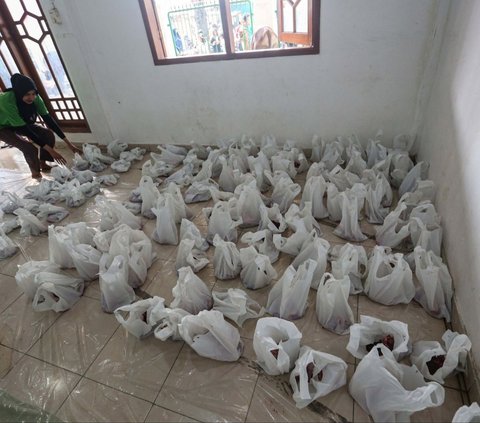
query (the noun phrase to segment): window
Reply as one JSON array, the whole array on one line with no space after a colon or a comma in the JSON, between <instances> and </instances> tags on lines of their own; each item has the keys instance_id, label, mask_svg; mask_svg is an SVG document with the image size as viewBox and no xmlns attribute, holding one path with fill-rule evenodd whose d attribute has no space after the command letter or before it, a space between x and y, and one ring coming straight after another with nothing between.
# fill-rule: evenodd
<instances>
[{"instance_id":1,"label":"window","mask_svg":"<svg viewBox=\"0 0 480 423\"><path fill-rule=\"evenodd\" d=\"M50 114L56 118L63 129L70 131L88 131L88 125L77 97L56 47L45 17L40 7L39 0L0 0L0 89L4 90L10 86L10 78L13 73L22 73L31 77L35 82L42 98Z\"/></svg>"},{"instance_id":2,"label":"window","mask_svg":"<svg viewBox=\"0 0 480 423\"><path fill-rule=\"evenodd\" d=\"M311 54L319 54L319 44L320 0L143 0L139 0L155 64L159 65L189 62Z\"/></svg>"}]
</instances>

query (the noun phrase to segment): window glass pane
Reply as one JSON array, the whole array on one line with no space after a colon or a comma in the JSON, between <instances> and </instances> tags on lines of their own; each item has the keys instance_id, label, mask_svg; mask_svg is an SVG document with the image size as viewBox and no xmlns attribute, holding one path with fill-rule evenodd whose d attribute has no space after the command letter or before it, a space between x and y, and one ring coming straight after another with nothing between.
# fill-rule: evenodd
<instances>
[{"instance_id":1,"label":"window glass pane","mask_svg":"<svg viewBox=\"0 0 480 423\"><path fill-rule=\"evenodd\" d=\"M58 106L56 101L52 101L51 103L52 107L56 110L58 110Z\"/></svg>"},{"instance_id":2,"label":"window glass pane","mask_svg":"<svg viewBox=\"0 0 480 423\"><path fill-rule=\"evenodd\" d=\"M61 112L56 112L55 114L57 118L57 119L62 120L64 120L63 116Z\"/></svg>"},{"instance_id":3,"label":"window glass pane","mask_svg":"<svg viewBox=\"0 0 480 423\"><path fill-rule=\"evenodd\" d=\"M24 42L35 67L44 87L47 92L49 98L57 98L61 97L60 93L56 84L54 80L51 75L50 70L47 65L44 55L38 44L29 39L25 39Z\"/></svg>"},{"instance_id":4,"label":"window glass pane","mask_svg":"<svg viewBox=\"0 0 480 423\"><path fill-rule=\"evenodd\" d=\"M308 31L308 1L306 0L301 0L298 4L295 10L295 14L296 32L307 33Z\"/></svg>"},{"instance_id":5,"label":"window glass pane","mask_svg":"<svg viewBox=\"0 0 480 423\"><path fill-rule=\"evenodd\" d=\"M268 0L230 0L231 19L235 49L235 52L239 52L264 49L277 49L281 47L278 38L278 21L276 7L276 1Z\"/></svg>"},{"instance_id":6,"label":"window glass pane","mask_svg":"<svg viewBox=\"0 0 480 423\"><path fill-rule=\"evenodd\" d=\"M17 27L17 29L19 33L22 37L26 35L26 32L23 25L22 24L18 24Z\"/></svg>"},{"instance_id":7,"label":"window glass pane","mask_svg":"<svg viewBox=\"0 0 480 423\"><path fill-rule=\"evenodd\" d=\"M49 63L54 73L63 95L63 96L67 97L71 97L75 96L71 85L52 40L50 35L47 35L45 39L42 43L45 52Z\"/></svg>"},{"instance_id":8,"label":"window glass pane","mask_svg":"<svg viewBox=\"0 0 480 423\"><path fill-rule=\"evenodd\" d=\"M73 107L72 101L68 100L66 100L66 104L68 109L72 109Z\"/></svg>"},{"instance_id":9,"label":"window glass pane","mask_svg":"<svg viewBox=\"0 0 480 423\"><path fill-rule=\"evenodd\" d=\"M61 109L65 109L66 108L65 106L65 102L63 101L59 101L58 104Z\"/></svg>"},{"instance_id":10,"label":"window glass pane","mask_svg":"<svg viewBox=\"0 0 480 423\"><path fill-rule=\"evenodd\" d=\"M0 52L2 57L5 62L5 63L11 74L20 72L15 62L11 53L6 44L3 41L0 47Z\"/></svg>"},{"instance_id":11,"label":"window glass pane","mask_svg":"<svg viewBox=\"0 0 480 423\"><path fill-rule=\"evenodd\" d=\"M14 21L19 21L23 15L24 14L24 10L20 0L5 0L6 4L12 16Z\"/></svg>"},{"instance_id":12,"label":"window glass pane","mask_svg":"<svg viewBox=\"0 0 480 423\"><path fill-rule=\"evenodd\" d=\"M293 12L293 8L292 6L288 0L284 0L282 3L283 5L283 31L286 32L294 32L293 21L294 23Z\"/></svg>"},{"instance_id":13,"label":"window glass pane","mask_svg":"<svg viewBox=\"0 0 480 423\"><path fill-rule=\"evenodd\" d=\"M0 77L4 84L7 88L10 87L10 79L11 75L3 59L3 58L0 57Z\"/></svg>"},{"instance_id":14,"label":"window glass pane","mask_svg":"<svg viewBox=\"0 0 480 423\"><path fill-rule=\"evenodd\" d=\"M43 34L42 28L41 28L38 20L30 16L27 16L24 21L24 24L27 30L29 36L37 40L41 40L40 39Z\"/></svg>"},{"instance_id":15,"label":"window glass pane","mask_svg":"<svg viewBox=\"0 0 480 423\"><path fill-rule=\"evenodd\" d=\"M63 112L63 115L66 120L70 120L71 118L69 113L67 112Z\"/></svg>"},{"instance_id":16,"label":"window glass pane","mask_svg":"<svg viewBox=\"0 0 480 423\"><path fill-rule=\"evenodd\" d=\"M25 1L24 3L27 9L27 11L37 16L41 17L42 15L42 13L38 5L37 0L27 0L29 1Z\"/></svg>"},{"instance_id":17,"label":"window glass pane","mask_svg":"<svg viewBox=\"0 0 480 423\"><path fill-rule=\"evenodd\" d=\"M44 32L49 32L46 22L43 18L40 22L41 24L41 26Z\"/></svg>"},{"instance_id":18,"label":"window glass pane","mask_svg":"<svg viewBox=\"0 0 480 423\"><path fill-rule=\"evenodd\" d=\"M84 116L82 112L80 111L78 111L79 118L83 120L84 118Z\"/></svg>"},{"instance_id":19,"label":"window glass pane","mask_svg":"<svg viewBox=\"0 0 480 423\"><path fill-rule=\"evenodd\" d=\"M225 52L225 47L218 0L208 0L200 2L196 1L187 1L180 3L176 0L156 0L155 3L156 10L163 36L167 58L183 56L191 56L202 55Z\"/></svg>"},{"instance_id":20,"label":"window glass pane","mask_svg":"<svg viewBox=\"0 0 480 423\"><path fill-rule=\"evenodd\" d=\"M74 120L78 120L79 119L78 114L74 111L71 112L72 117Z\"/></svg>"},{"instance_id":21,"label":"window glass pane","mask_svg":"<svg viewBox=\"0 0 480 423\"><path fill-rule=\"evenodd\" d=\"M77 100L75 100L73 101L75 108L79 109L77 108L79 108L79 104Z\"/></svg>"}]
</instances>

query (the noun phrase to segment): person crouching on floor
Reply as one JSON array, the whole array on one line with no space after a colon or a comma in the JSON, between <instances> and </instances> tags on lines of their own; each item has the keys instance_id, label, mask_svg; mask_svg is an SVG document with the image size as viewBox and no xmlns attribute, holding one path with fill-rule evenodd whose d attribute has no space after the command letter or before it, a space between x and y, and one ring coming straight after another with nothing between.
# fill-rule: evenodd
<instances>
[{"instance_id":1,"label":"person crouching on floor","mask_svg":"<svg viewBox=\"0 0 480 423\"><path fill-rule=\"evenodd\" d=\"M55 133L64 141L72 152L83 152L69 141L56 122L49 113L42 99L38 93L36 85L30 77L17 73L10 78L12 87L0 94L0 140L11 146L19 149L23 154L32 174L32 178L42 178L41 171L47 172L52 168L46 162L56 162L65 166L67 161L55 148ZM49 129L43 127L35 123L39 114Z\"/></svg>"}]
</instances>

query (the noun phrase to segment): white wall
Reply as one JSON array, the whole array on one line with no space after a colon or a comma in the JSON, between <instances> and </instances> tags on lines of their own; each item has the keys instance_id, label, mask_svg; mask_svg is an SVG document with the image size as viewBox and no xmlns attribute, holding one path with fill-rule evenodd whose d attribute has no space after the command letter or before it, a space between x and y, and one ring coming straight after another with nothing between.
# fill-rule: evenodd
<instances>
[{"instance_id":1,"label":"white wall","mask_svg":"<svg viewBox=\"0 0 480 423\"><path fill-rule=\"evenodd\" d=\"M438 210L442 217L444 230L444 247L450 270L455 283L456 299L460 316L472 341L475 361L480 364L480 272L480 232L478 228L480 221L480 41L478 30L480 26L480 2L476 0L456 0L451 2L451 7L442 47L438 72L433 86L431 98L425 115L426 119L419 146L419 158L430 162L430 178L434 180L438 188L436 201Z\"/></svg>"},{"instance_id":2,"label":"white wall","mask_svg":"<svg viewBox=\"0 0 480 423\"><path fill-rule=\"evenodd\" d=\"M187 143L193 140L203 143L212 143L219 139L246 134L257 137L270 132L280 139L294 139L309 147L313 133L330 139L338 135L349 135L354 132L364 139L373 136L378 128L383 128L387 139L413 129L418 100L417 96L433 31L438 0L323 0L321 7L321 55L154 66L141 14L137 0L53 0L62 17L62 25L49 22L94 134L101 144L116 138L132 143ZM45 13L52 8L52 0L41 0Z\"/></svg>"}]
</instances>

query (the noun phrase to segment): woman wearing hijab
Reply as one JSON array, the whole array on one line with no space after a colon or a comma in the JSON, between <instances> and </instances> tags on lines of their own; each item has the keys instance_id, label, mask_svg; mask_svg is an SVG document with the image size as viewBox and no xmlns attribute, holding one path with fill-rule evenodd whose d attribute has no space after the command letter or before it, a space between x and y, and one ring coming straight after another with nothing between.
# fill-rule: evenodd
<instances>
[{"instance_id":1,"label":"woman wearing hijab","mask_svg":"<svg viewBox=\"0 0 480 423\"><path fill-rule=\"evenodd\" d=\"M10 78L12 87L0 94L0 139L9 145L21 150L32 173L32 178L42 178L41 171L48 172L51 168L46 162L55 162L65 165L67 160L55 149L55 133L65 142L72 152L82 153L80 149L76 147L69 141L56 122L48 112L42 99L38 94L37 88L33 80L27 76L17 73ZM39 114L49 129L43 127L35 123Z\"/></svg>"}]
</instances>

